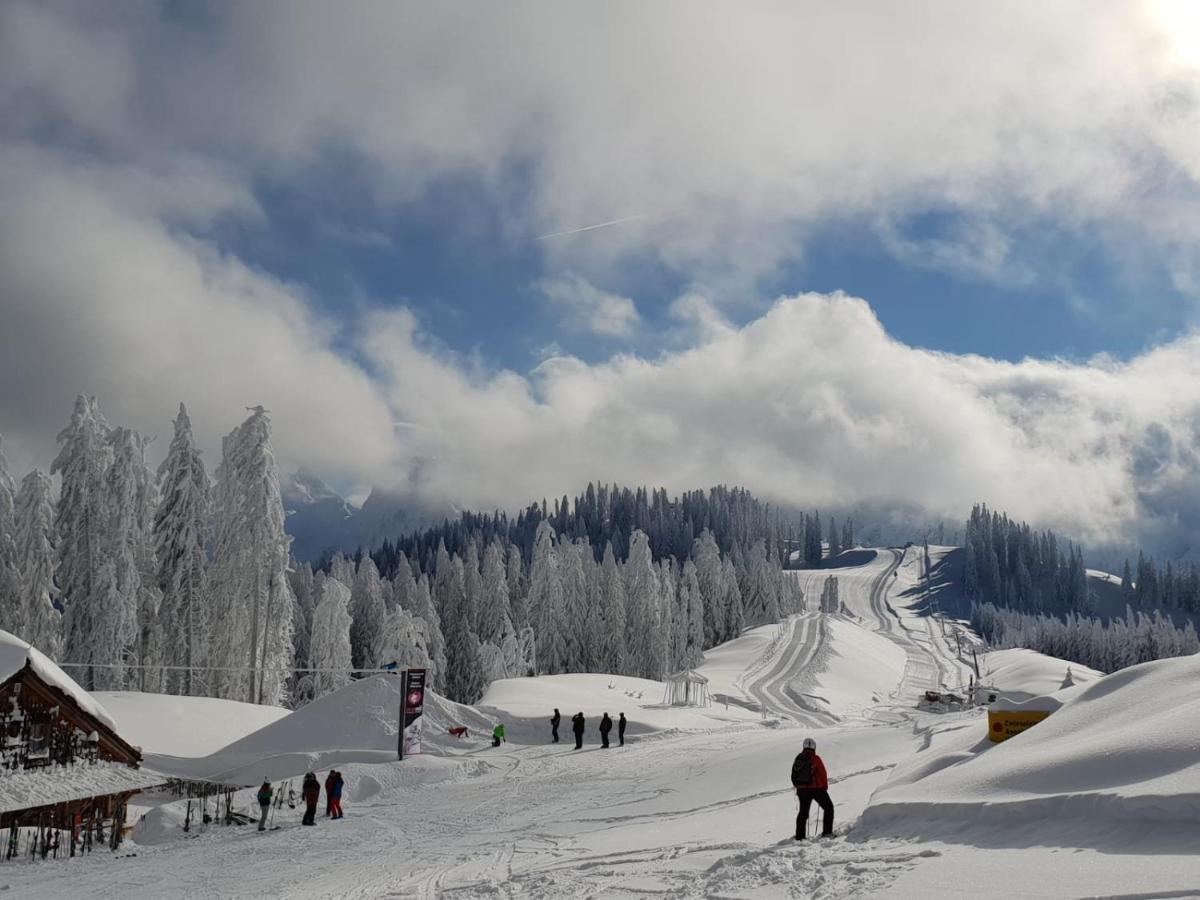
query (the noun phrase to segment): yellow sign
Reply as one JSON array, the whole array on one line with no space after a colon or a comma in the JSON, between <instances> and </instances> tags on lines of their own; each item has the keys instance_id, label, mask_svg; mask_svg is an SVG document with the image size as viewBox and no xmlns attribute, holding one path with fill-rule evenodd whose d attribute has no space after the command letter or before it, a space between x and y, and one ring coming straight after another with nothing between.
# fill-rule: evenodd
<instances>
[{"instance_id":1,"label":"yellow sign","mask_svg":"<svg viewBox=\"0 0 1200 900\"><path fill-rule=\"evenodd\" d=\"M1050 712L1033 710L1019 711L988 710L989 739L994 742L1000 742L1020 733L1049 716Z\"/></svg>"}]
</instances>

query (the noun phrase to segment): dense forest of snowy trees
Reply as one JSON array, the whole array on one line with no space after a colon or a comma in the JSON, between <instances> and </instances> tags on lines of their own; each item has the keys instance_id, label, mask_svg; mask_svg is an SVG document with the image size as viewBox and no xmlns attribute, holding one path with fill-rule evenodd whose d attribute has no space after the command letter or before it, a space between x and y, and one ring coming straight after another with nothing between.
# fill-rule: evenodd
<instances>
[{"instance_id":1,"label":"dense forest of snowy trees","mask_svg":"<svg viewBox=\"0 0 1200 900\"><path fill-rule=\"evenodd\" d=\"M984 504L973 508L966 527L964 589L968 600L1028 612L1061 610L1089 614L1092 606L1081 549L1060 540L1052 531L1035 532L1028 524L1012 521L1006 515L989 510Z\"/></svg>"},{"instance_id":2,"label":"dense forest of snowy trees","mask_svg":"<svg viewBox=\"0 0 1200 900\"><path fill-rule=\"evenodd\" d=\"M1127 608L1124 618L1114 618L1106 624L1097 618L1070 613L1063 617L1025 613L985 603L974 606L971 622L976 631L992 646L1000 649L1018 647L1031 649L1107 672L1155 659L1193 654L1200 650L1196 629L1190 621L1180 628L1159 611L1149 615Z\"/></svg>"},{"instance_id":3,"label":"dense forest of snowy trees","mask_svg":"<svg viewBox=\"0 0 1200 900\"><path fill-rule=\"evenodd\" d=\"M792 527L744 490L720 487L670 500L664 491L590 486L579 498L531 506L511 521L503 514L473 514L352 559L339 555L316 567L291 562L268 412L258 407L224 439L214 479L206 469L182 404L165 458L155 473L146 462L147 437L106 421L95 398L79 396L49 472L31 471L17 487L0 452L0 625L61 660L87 689L130 689L222 697L258 703L303 703L346 684L355 670L427 666L435 687L456 699L473 702L493 679L529 674L598 671L657 678L700 662L704 649L738 635L744 626L772 622L801 609L805 598L783 570L784 561L820 564L822 530L816 514ZM853 526L828 523L835 546L852 542ZM56 501L50 475L62 479Z\"/></svg>"},{"instance_id":4,"label":"dense forest of snowy trees","mask_svg":"<svg viewBox=\"0 0 1200 900\"><path fill-rule=\"evenodd\" d=\"M1120 588L1126 604L1125 616L1095 617L1095 599L1089 584L1081 548L1061 540L1051 531L1036 532L1028 526L979 505L972 510L966 529L964 588L972 606L972 625L993 647L1024 647L1079 662L1106 672L1152 659L1195 653L1199 648L1195 626L1189 621L1180 627L1161 611L1175 609L1193 613L1200 610L1200 575L1194 566L1156 566L1153 561L1139 554L1135 579L1126 561Z\"/></svg>"}]
</instances>

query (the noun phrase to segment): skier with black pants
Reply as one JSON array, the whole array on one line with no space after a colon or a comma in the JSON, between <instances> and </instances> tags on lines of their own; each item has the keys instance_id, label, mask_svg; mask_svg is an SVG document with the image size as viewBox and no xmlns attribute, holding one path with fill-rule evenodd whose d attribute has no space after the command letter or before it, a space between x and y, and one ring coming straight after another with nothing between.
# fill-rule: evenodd
<instances>
[{"instance_id":1,"label":"skier with black pants","mask_svg":"<svg viewBox=\"0 0 1200 900\"><path fill-rule=\"evenodd\" d=\"M576 742L575 749L581 749L585 726L585 721L582 711L575 714L572 719L572 727Z\"/></svg>"},{"instance_id":2,"label":"skier with black pants","mask_svg":"<svg viewBox=\"0 0 1200 900\"><path fill-rule=\"evenodd\" d=\"M603 715L599 728L602 742L602 748L609 748L609 735L614 724L606 711Z\"/></svg>"},{"instance_id":3,"label":"skier with black pants","mask_svg":"<svg viewBox=\"0 0 1200 900\"><path fill-rule=\"evenodd\" d=\"M796 821L795 840L805 840L807 824L811 804L815 801L823 812L823 825L821 837L833 836L834 807L828 793L828 779L826 770L822 760L816 753L816 742L811 738L805 738L802 751L794 760L791 773L791 780L799 799L799 810Z\"/></svg>"},{"instance_id":4,"label":"skier with black pants","mask_svg":"<svg viewBox=\"0 0 1200 900\"><path fill-rule=\"evenodd\" d=\"M315 825L315 816L321 788L320 783L312 772L308 772L305 777L302 787L302 792L306 807L302 821L303 825L311 826Z\"/></svg>"},{"instance_id":5,"label":"skier with black pants","mask_svg":"<svg viewBox=\"0 0 1200 900\"><path fill-rule=\"evenodd\" d=\"M619 715L618 729L619 741L620 746L623 746L625 742L625 734L627 723L626 717L622 711Z\"/></svg>"},{"instance_id":6,"label":"skier with black pants","mask_svg":"<svg viewBox=\"0 0 1200 900\"><path fill-rule=\"evenodd\" d=\"M261 809L261 814L258 827L259 831L265 831L268 815L273 797L273 789L268 779L264 779L264 781L257 793L257 800Z\"/></svg>"},{"instance_id":7,"label":"skier with black pants","mask_svg":"<svg viewBox=\"0 0 1200 900\"><path fill-rule=\"evenodd\" d=\"M555 707L554 714L550 721L552 732L552 743L559 743L559 735L558 731L561 720L561 715L559 709Z\"/></svg>"}]
</instances>

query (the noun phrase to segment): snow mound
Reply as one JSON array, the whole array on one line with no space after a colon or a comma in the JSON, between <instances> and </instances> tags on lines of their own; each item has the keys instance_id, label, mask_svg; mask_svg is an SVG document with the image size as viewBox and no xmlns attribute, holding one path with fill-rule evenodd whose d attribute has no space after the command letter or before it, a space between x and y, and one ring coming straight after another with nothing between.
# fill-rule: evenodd
<instances>
[{"instance_id":1,"label":"snow mound","mask_svg":"<svg viewBox=\"0 0 1200 900\"><path fill-rule=\"evenodd\" d=\"M1194 688L1200 679L1200 655L1145 663L1074 688L1060 710L1027 731L1000 744L989 743L981 716L949 739L898 767L889 782L877 791L862 819L862 834L931 838L957 842L985 840L992 844L1035 843L1060 846L1127 846L1163 827L1194 842L1200 813L1200 697Z\"/></svg>"},{"instance_id":2,"label":"snow mound","mask_svg":"<svg viewBox=\"0 0 1200 900\"><path fill-rule=\"evenodd\" d=\"M38 650L26 642L6 631L0 630L0 682L6 681L28 664L46 683L58 688L75 700L79 707L119 734L115 720L108 711L56 664Z\"/></svg>"},{"instance_id":3,"label":"snow mound","mask_svg":"<svg viewBox=\"0 0 1200 900\"><path fill-rule=\"evenodd\" d=\"M379 763L396 761L401 697L401 678L388 674L360 680L327 695L203 758L187 759L164 755L147 756L146 764L166 774L208 779L229 784L257 785L263 778L278 780L353 762ZM448 728L463 725L474 735L490 734L492 721L471 708L454 703L427 690L424 714L424 753L439 754L464 743L447 735Z\"/></svg>"},{"instance_id":4,"label":"snow mound","mask_svg":"<svg viewBox=\"0 0 1200 900\"><path fill-rule=\"evenodd\" d=\"M1009 698L1017 700L1043 696L1055 693L1063 688L1068 670L1075 685L1089 684L1103 677L1103 673L1083 665L1043 654L1029 649L1009 649L989 652L980 661L984 684L996 688Z\"/></svg>"},{"instance_id":5,"label":"snow mound","mask_svg":"<svg viewBox=\"0 0 1200 900\"><path fill-rule=\"evenodd\" d=\"M121 735L147 752L185 757L198 757L210 754L290 714L288 709L214 698L169 695L129 691L115 692L95 692L95 696L116 719Z\"/></svg>"}]
</instances>

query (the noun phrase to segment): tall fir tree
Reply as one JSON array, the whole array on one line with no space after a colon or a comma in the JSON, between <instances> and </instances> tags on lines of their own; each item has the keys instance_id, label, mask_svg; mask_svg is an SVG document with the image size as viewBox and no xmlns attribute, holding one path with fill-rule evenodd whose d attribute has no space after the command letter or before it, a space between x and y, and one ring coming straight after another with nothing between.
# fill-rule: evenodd
<instances>
[{"instance_id":1,"label":"tall fir tree","mask_svg":"<svg viewBox=\"0 0 1200 900\"><path fill-rule=\"evenodd\" d=\"M382 581L378 570L373 560L367 555L359 564L352 589L351 610L352 623L350 628L351 658L355 669L371 669L381 666L376 654L376 646L385 624L387 614Z\"/></svg>"},{"instance_id":2,"label":"tall fir tree","mask_svg":"<svg viewBox=\"0 0 1200 900\"><path fill-rule=\"evenodd\" d=\"M143 646L139 626L139 614L146 587L143 583L144 546L151 540L143 512L141 489L148 476L145 471L143 438L129 429L118 426L108 437L114 459L105 474L104 510L107 514L101 553L103 561L96 576L96 592L90 614L93 631L90 642L90 662L97 663L93 677L96 688L103 690L122 690L128 687L141 687L141 669L127 669L128 664L152 665L149 646Z\"/></svg>"},{"instance_id":3,"label":"tall fir tree","mask_svg":"<svg viewBox=\"0 0 1200 900\"><path fill-rule=\"evenodd\" d=\"M265 409L256 406L249 417L223 440L223 458L217 473L215 550L210 582L214 619L211 631L210 654L217 696L279 706L286 698L287 676L293 654L292 638L294 601L286 575L290 541L284 530L284 514L276 465L270 441L270 421Z\"/></svg>"},{"instance_id":4,"label":"tall fir tree","mask_svg":"<svg viewBox=\"0 0 1200 900\"><path fill-rule=\"evenodd\" d=\"M207 661L209 620L207 584L207 543L211 505L211 484L195 442L190 420L182 402L174 424L174 437L158 472L160 497L153 528L157 562L157 582L162 598L159 613L163 658L170 666L186 666L184 670L166 669L165 690L171 694L200 695L208 692Z\"/></svg>"},{"instance_id":5,"label":"tall fir tree","mask_svg":"<svg viewBox=\"0 0 1200 900\"><path fill-rule=\"evenodd\" d=\"M54 604L58 597L55 575L55 533L51 478L41 470L34 470L23 478L16 500L15 522L17 559L21 582L24 631L22 637L52 659L57 660L62 652L61 616Z\"/></svg>"},{"instance_id":6,"label":"tall fir tree","mask_svg":"<svg viewBox=\"0 0 1200 900\"><path fill-rule=\"evenodd\" d=\"M314 611L310 647L310 665L314 697L317 698L350 684L351 654L350 627L351 621L349 606L352 591L336 578L329 578L324 581L322 597Z\"/></svg>"},{"instance_id":7,"label":"tall fir tree","mask_svg":"<svg viewBox=\"0 0 1200 900\"><path fill-rule=\"evenodd\" d=\"M76 400L70 423L58 436L59 452L51 466L51 474L61 474L61 488L56 510L56 529L59 536L57 551L57 581L63 597L64 656L72 662L85 664L72 672L83 687L90 690L97 689L97 670L91 663L117 664L98 643L101 638L101 625L97 619L100 605L100 572L106 561L105 552L108 522L105 499L105 477L112 455L108 442L109 426L101 414L95 399L79 395Z\"/></svg>"},{"instance_id":8,"label":"tall fir tree","mask_svg":"<svg viewBox=\"0 0 1200 900\"><path fill-rule=\"evenodd\" d=\"M661 654L659 648L662 637L658 613L659 599L659 587L647 535L639 529L631 533L629 556L624 568L626 603L626 646L629 673L641 677L660 680L663 676Z\"/></svg>"},{"instance_id":9,"label":"tall fir tree","mask_svg":"<svg viewBox=\"0 0 1200 900\"><path fill-rule=\"evenodd\" d=\"M28 633L27 613L22 584L16 535L16 487L10 472L0 439L0 628L18 636Z\"/></svg>"}]
</instances>

